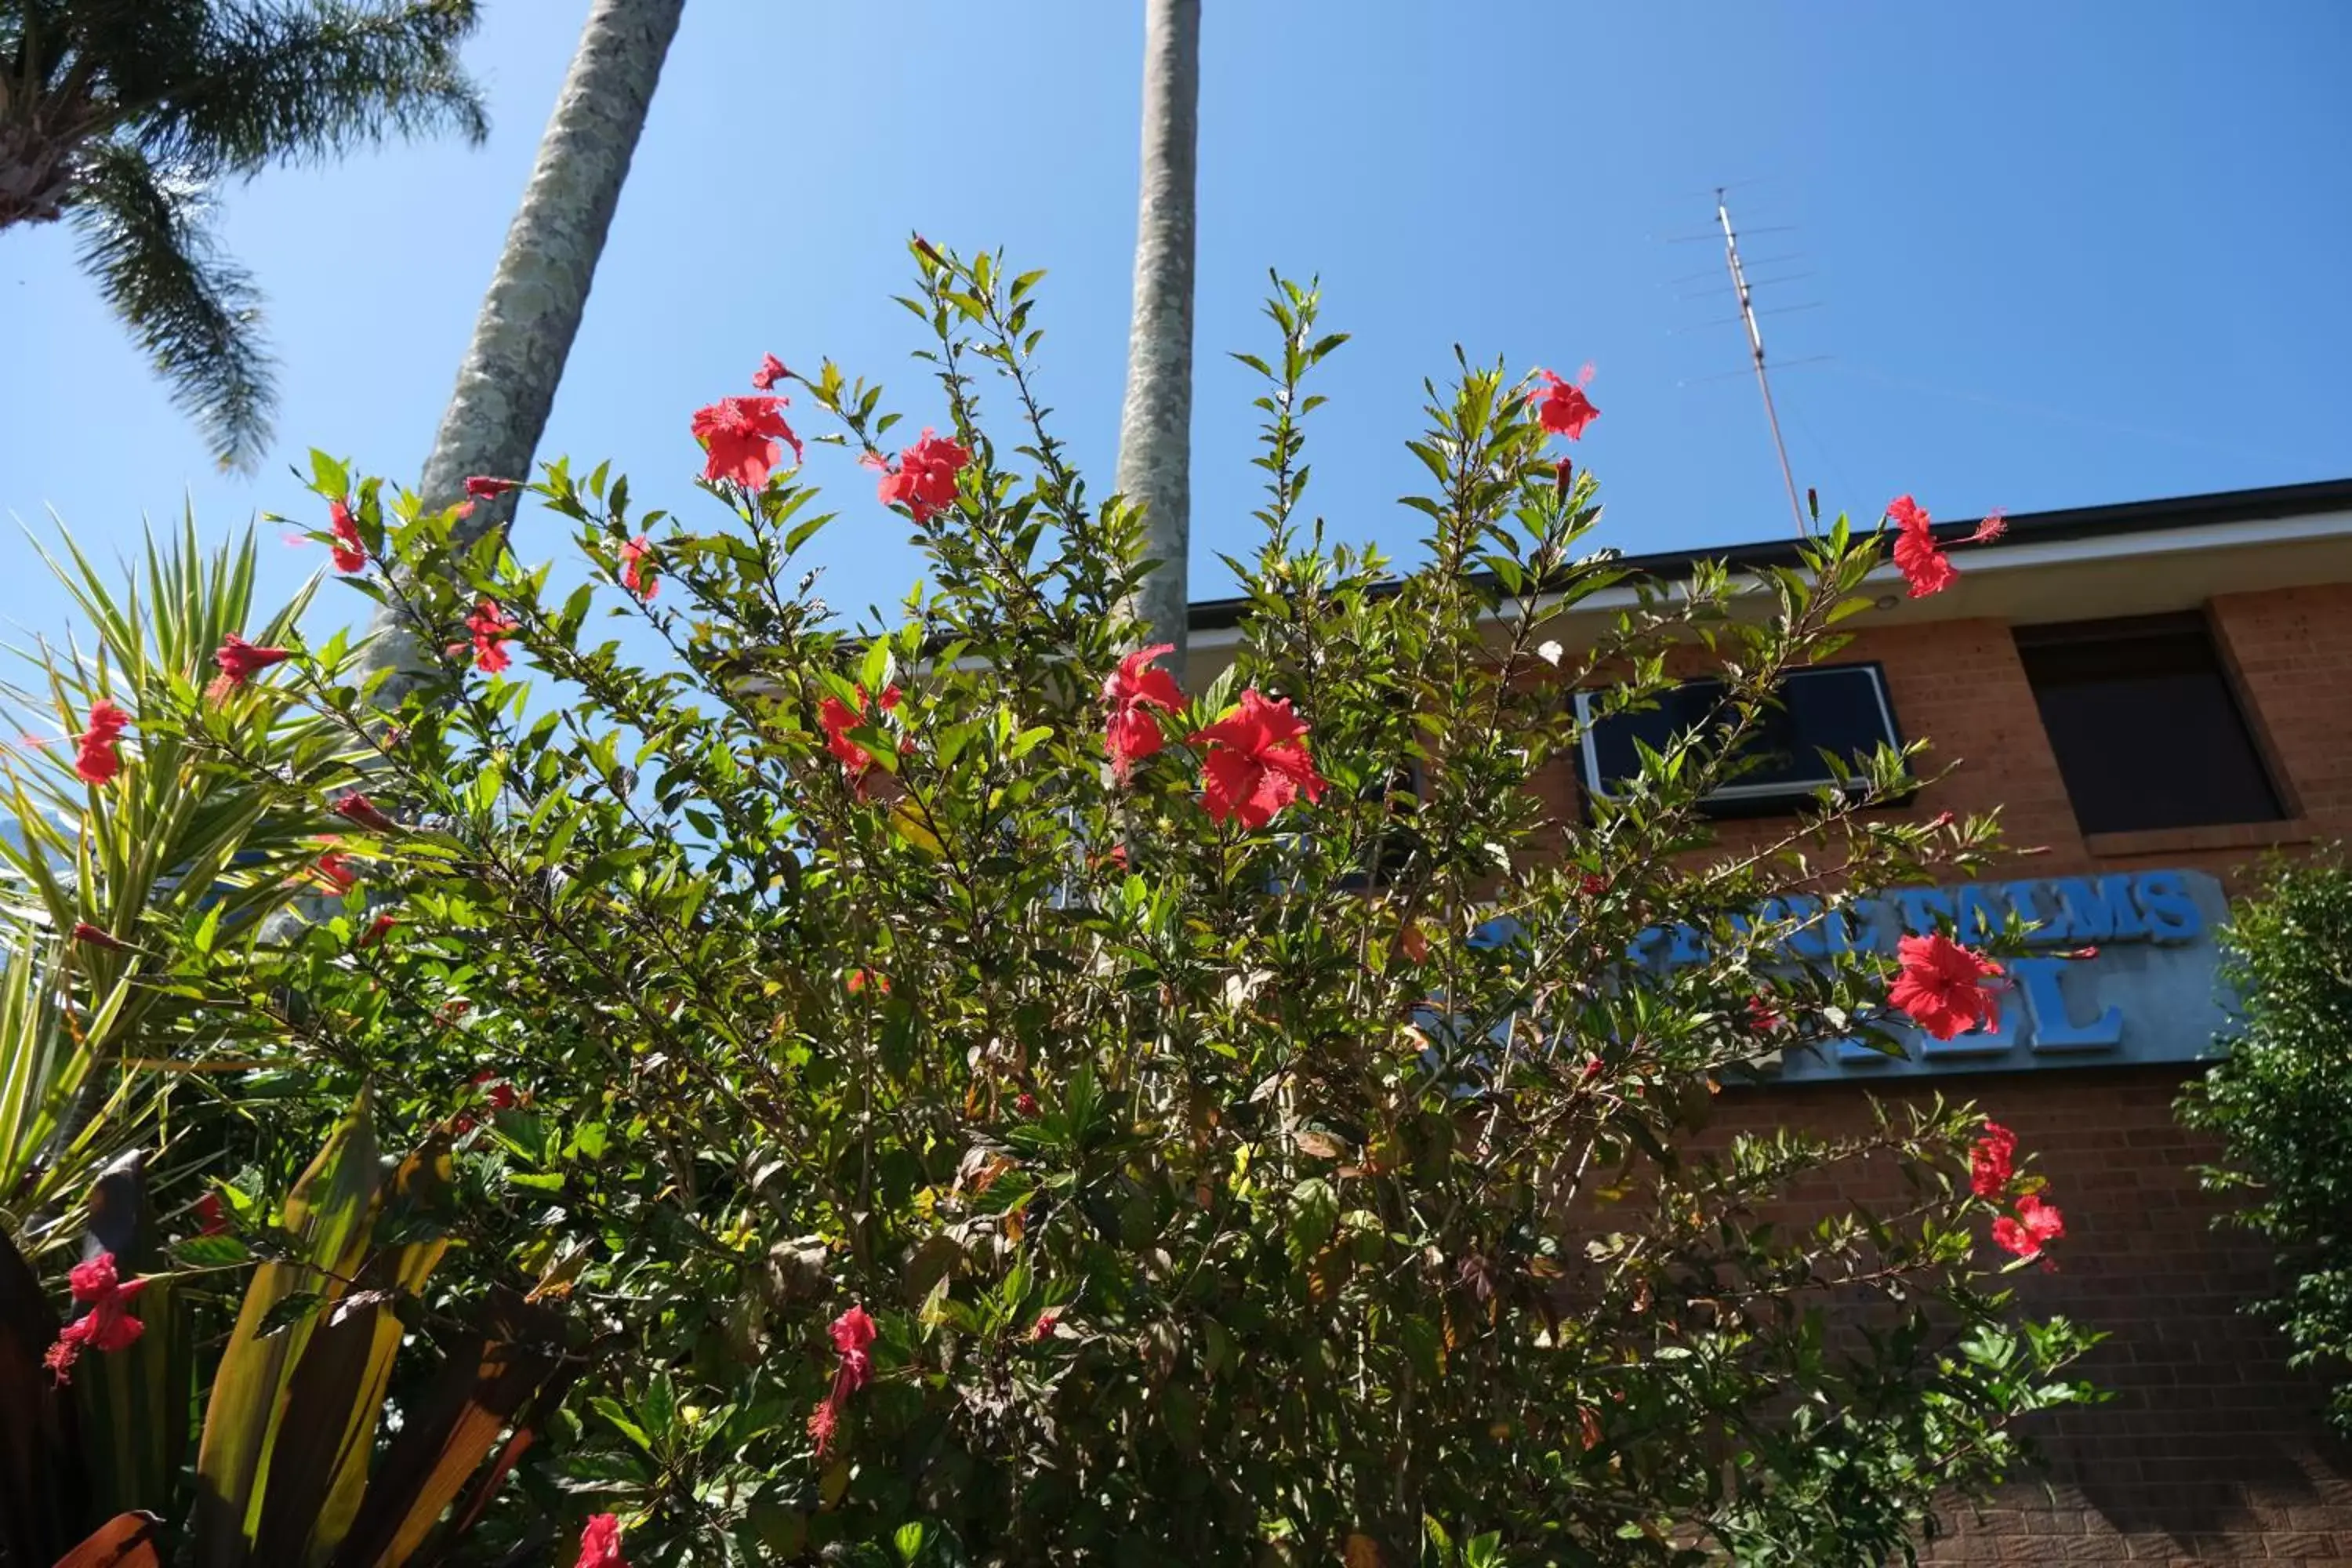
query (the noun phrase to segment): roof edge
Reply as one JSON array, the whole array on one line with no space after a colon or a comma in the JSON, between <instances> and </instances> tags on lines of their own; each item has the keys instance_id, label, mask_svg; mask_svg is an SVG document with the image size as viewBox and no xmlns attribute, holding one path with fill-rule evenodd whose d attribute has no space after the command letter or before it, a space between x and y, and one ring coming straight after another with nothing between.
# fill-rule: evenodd
<instances>
[{"instance_id":1,"label":"roof edge","mask_svg":"<svg viewBox=\"0 0 2352 1568\"><path fill-rule=\"evenodd\" d=\"M2352 477L2308 482L2005 515L2006 532L1979 549L2268 521L2336 510L2352 510ZM1800 546L1796 540L1770 541L1621 556L1620 563L1643 576L1669 581L1688 577L1698 561L1717 561L1738 569L1794 564ZM1192 630L1217 630L1239 625L1251 601L1240 596L1192 603L1187 620ZM1937 538L1953 541L1972 534L1981 518L1937 525ZM1398 584L1383 584L1374 593L1394 592Z\"/></svg>"}]
</instances>

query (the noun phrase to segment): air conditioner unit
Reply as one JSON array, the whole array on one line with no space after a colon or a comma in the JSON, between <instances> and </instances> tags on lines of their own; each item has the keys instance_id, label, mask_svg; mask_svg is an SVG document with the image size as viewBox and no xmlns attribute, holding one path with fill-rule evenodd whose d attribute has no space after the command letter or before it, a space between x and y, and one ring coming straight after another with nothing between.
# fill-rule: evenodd
<instances>
[{"instance_id":1,"label":"air conditioner unit","mask_svg":"<svg viewBox=\"0 0 2352 1568\"><path fill-rule=\"evenodd\" d=\"M1874 662L1806 668L1785 677L1779 704L1763 715L1744 750L1752 764L1701 803L1712 816L1765 815L1794 808L1822 789L1839 783L1822 753L1851 761L1866 758L1881 745L1902 745L1880 665ZM1662 751L1675 735L1709 724L1727 690L1719 679L1687 681L1660 694L1654 707L1592 719L1602 693L1577 693L1578 718L1584 722L1581 778L1590 798L1620 799L1619 782L1639 773L1637 742Z\"/></svg>"}]
</instances>

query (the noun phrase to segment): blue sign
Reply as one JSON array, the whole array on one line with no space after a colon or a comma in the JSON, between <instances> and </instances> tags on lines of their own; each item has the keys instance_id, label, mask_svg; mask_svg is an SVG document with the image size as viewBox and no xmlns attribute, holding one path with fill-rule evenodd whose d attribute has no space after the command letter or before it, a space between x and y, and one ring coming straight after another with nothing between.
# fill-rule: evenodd
<instances>
[{"instance_id":1,"label":"blue sign","mask_svg":"<svg viewBox=\"0 0 2352 1568\"><path fill-rule=\"evenodd\" d=\"M1899 937L1949 927L1962 942L1980 941L2014 913L2033 929L2028 941L2036 948L2095 949L2095 956L2034 955L2007 961L1998 1025L1938 1041L1907 1026L1893 1031L1905 1047L1899 1058L1859 1037L1785 1052L1774 1075L1780 1081L1856 1079L2067 1066L2191 1061L2215 1055L2214 1035L2226 1020L2211 931L2227 918L2227 900L2213 877L2195 870L2161 871L1893 889L1827 912L1817 900L1800 897L1768 902L1759 912L1763 921L1801 921L1786 948L1796 963L1858 951L1894 955ZM1637 960L1669 968L1703 958L1702 933L1687 926L1647 931L1633 950Z\"/></svg>"}]
</instances>

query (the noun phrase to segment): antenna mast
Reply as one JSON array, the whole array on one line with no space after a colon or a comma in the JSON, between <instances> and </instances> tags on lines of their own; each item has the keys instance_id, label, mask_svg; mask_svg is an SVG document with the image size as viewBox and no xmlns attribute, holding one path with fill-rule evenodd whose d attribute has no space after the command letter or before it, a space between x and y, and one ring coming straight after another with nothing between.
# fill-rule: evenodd
<instances>
[{"instance_id":1,"label":"antenna mast","mask_svg":"<svg viewBox=\"0 0 2352 1568\"><path fill-rule=\"evenodd\" d=\"M1725 241L1727 266L1752 354L1752 361L1797 531L1801 538L1810 532L1806 516L1798 494L1769 384L1765 350L1738 247L1737 238L1726 204L1724 188L1717 188L1717 216Z\"/></svg>"}]
</instances>

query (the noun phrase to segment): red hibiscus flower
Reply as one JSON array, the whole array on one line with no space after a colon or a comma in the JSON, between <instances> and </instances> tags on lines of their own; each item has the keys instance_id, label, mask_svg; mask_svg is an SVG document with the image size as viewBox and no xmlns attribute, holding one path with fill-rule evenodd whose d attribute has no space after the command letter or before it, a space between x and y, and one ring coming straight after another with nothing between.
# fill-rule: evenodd
<instances>
[{"instance_id":1,"label":"red hibiscus flower","mask_svg":"<svg viewBox=\"0 0 2352 1568\"><path fill-rule=\"evenodd\" d=\"M892 987L888 976L876 973L864 968L856 968L847 973L845 982L845 989L851 994L863 994L870 985L881 994L888 995Z\"/></svg>"},{"instance_id":2,"label":"red hibiscus flower","mask_svg":"<svg viewBox=\"0 0 2352 1568\"><path fill-rule=\"evenodd\" d=\"M795 467L803 460L803 446L779 412L790 401L779 395L727 396L695 412L689 428L707 451L704 479L713 483L730 479L754 489L764 486L777 463L780 440L793 446Z\"/></svg>"},{"instance_id":3,"label":"red hibiscus flower","mask_svg":"<svg viewBox=\"0 0 2352 1568\"><path fill-rule=\"evenodd\" d=\"M1136 650L1126 656L1103 685L1103 699L1109 711L1104 742L1119 781L1127 781L1136 762L1160 752L1165 741L1159 722L1149 710L1180 710L1184 697L1172 674L1153 663L1160 655L1172 651L1173 644L1162 643Z\"/></svg>"},{"instance_id":4,"label":"red hibiscus flower","mask_svg":"<svg viewBox=\"0 0 2352 1568\"><path fill-rule=\"evenodd\" d=\"M511 659L503 642L517 629L519 623L507 616L494 601L483 597L466 621L476 663L485 673L497 674L509 668Z\"/></svg>"},{"instance_id":5,"label":"red hibiscus flower","mask_svg":"<svg viewBox=\"0 0 2352 1568\"><path fill-rule=\"evenodd\" d=\"M90 785L103 785L115 778L123 765L119 744L121 734L131 721L126 711L109 700L101 699L92 704L88 716L88 728L78 738L74 769L79 777Z\"/></svg>"},{"instance_id":6,"label":"red hibiscus flower","mask_svg":"<svg viewBox=\"0 0 2352 1568\"><path fill-rule=\"evenodd\" d=\"M877 490L882 505L904 505L916 522L925 524L940 510L952 504L957 494L957 476L970 461L971 452L950 438L940 437L928 426L919 440L899 454L895 469L870 454L865 461L884 470Z\"/></svg>"},{"instance_id":7,"label":"red hibiscus flower","mask_svg":"<svg viewBox=\"0 0 2352 1568\"><path fill-rule=\"evenodd\" d=\"M2014 1133L2000 1124L1987 1121L1983 1136L1973 1144L1970 1158L1972 1192L1980 1198L1996 1201L2004 1195L2013 1176L2014 1156L2017 1142Z\"/></svg>"},{"instance_id":8,"label":"red hibiscus flower","mask_svg":"<svg viewBox=\"0 0 2352 1568\"><path fill-rule=\"evenodd\" d=\"M358 867L340 850L329 849L320 855L314 864L314 875L320 882L338 896L349 893L358 881Z\"/></svg>"},{"instance_id":9,"label":"red hibiscus flower","mask_svg":"<svg viewBox=\"0 0 2352 1568\"><path fill-rule=\"evenodd\" d=\"M1192 743L1210 747L1204 764L1203 802L1213 819L1222 824L1236 816L1248 830L1263 827L1303 792L1310 802L1318 801L1327 784L1315 769L1305 741L1308 727L1293 715L1289 700L1269 700L1255 688L1244 691L1238 710L1191 736Z\"/></svg>"},{"instance_id":10,"label":"red hibiscus flower","mask_svg":"<svg viewBox=\"0 0 2352 1568\"><path fill-rule=\"evenodd\" d=\"M476 501L493 500L507 492L520 488L521 480L477 475L468 477L464 483L465 491L469 500Z\"/></svg>"},{"instance_id":11,"label":"red hibiscus flower","mask_svg":"<svg viewBox=\"0 0 2352 1568\"><path fill-rule=\"evenodd\" d=\"M1946 590L1956 581L1959 574L1932 533L1932 517L1907 494L1895 498L1886 508L1886 517L1895 524L1897 534L1893 549L1894 562L1907 580L1910 597L1923 597ZM2004 536L2008 525L1997 509L1985 517L1966 542L1970 543L1988 542Z\"/></svg>"},{"instance_id":12,"label":"red hibiscus flower","mask_svg":"<svg viewBox=\"0 0 2352 1568\"><path fill-rule=\"evenodd\" d=\"M338 498L331 503L331 552L333 565L340 574L356 574L364 568L368 555L358 531L356 520L346 499Z\"/></svg>"},{"instance_id":13,"label":"red hibiscus flower","mask_svg":"<svg viewBox=\"0 0 2352 1568\"><path fill-rule=\"evenodd\" d=\"M334 801L331 808L334 813L367 830L378 833L391 833L397 830L397 824L385 815L363 794L354 791L347 793Z\"/></svg>"},{"instance_id":14,"label":"red hibiscus flower","mask_svg":"<svg viewBox=\"0 0 2352 1568\"><path fill-rule=\"evenodd\" d=\"M1544 429L1549 433L1580 440L1585 427L1601 413L1582 390L1591 376L1591 367L1587 365L1572 384L1549 370L1539 372L1549 385L1539 397L1537 413Z\"/></svg>"},{"instance_id":15,"label":"red hibiscus flower","mask_svg":"<svg viewBox=\"0 0 2352 1568\"><path fill-rule=\"evenodd\" d=\"M621 1527L616 1516L611 1513L602 1513L593 1517L583 1531L580 1551L575 1568L629 1568L620 1550Z\"/></svg>"},{"instance_id":16,"label":"red hibiscus flower","mask_svg":"<svg viewBox=\"0 0 2352 1568\"><path fill-rule=\"evenodd\" d=\"M847 1381L850 1393L862 1388L871 1377L870 1347L877 1336L877 1326L861 1305L854 1305L830 1325L829 1332L841 1360L840 1375Z\"/></svg>"},{"instance_id":17,"label":"red hibiscus flower","mask_svg":"<svg viewBox=\"0 0 2352 1568\"><path fill-rule=\"evenodd\" d=\"M620 579L622 585L646 601L651 601L658 593L658 584L652 561L648 536L641 534L621 544L617 553L621 567Z\"/></svg>"},{"instance_id":18,"label":"red hibiscus flower","mask_svg":"<svg viewBox=\"0 0 2352 1568\"><path fill-rule=\"evenodd\" d=\"M848 1397L868 1383L872 1370L870 1348L877 1334L877 1325L861 1305L855 1305L831 1323L829 1332L839 1358L834 1385L809 1419L809 1428L821 1458L827 1450Z\"/></svg>"},{"instance_id":19,"label":"red hibiscus flower","mask_svg":"<svg viewBox=\"0 0 2352 1568\"><path fill-rule=\"evenodd\" d=\"M1042 1311L1029 1331L1028 1337L1033 1342L1041 1342L1052 1337L1057 1328L1062 1313L1061 1309L1054 1308Z\"/></svg>"},{"instance_id":20,"label":"red hibiscus flower","mask_svg":"<svg viewBox=\"0 0 2352 1568\"><path fill-rule=\"evenodd\" d=\"M227 1229L228 1222L225 1203L217 1192L208 1191L201 1195L192 1206L192 1213L199 1226L198 1234L204 1236L221 1235Z\"/></svg>"},{"instance_id":21,"label":"red hibiscus flower","mask_svg":"<svg viewBox=\"0 0 2352 1568\"><path fill-rule=\"evenodd\" d=\"M2000 1247L2021 1258L2029 1259L2039 1257L2047 1242L2062 1238L2065 1233L2061 1211L2032 1193L2019 1197L2014 1218L2005 1215L1993 1221L1992 1237Z\"/></svg>"},{"instance_id":22,"label":"red hibiscus flower","mask_svg":"<svg viewBox=\"0 0 2352 1568\"><path fill-rule=\"evenodd\" d=\"M1890 1004L1908 1016L1921 1028L1938 1040L1948 1040L1967 1027L1998 1027L1999 1014L1996 995L1984 980L2002 973L2000 965L1937 932L1925 936L1903 936L1897 944L1901 973L1887 994Z\"/></svg>"},{"instance_id":23,"label":"red hibiscus flower","mask_svg":"<svg viewBox=\"0 0 2352 1568\"><path fill-rule=\"evenodd\" d=\"M1781 1015L1772 1006L1769 999L1762 993L1748 995L1745 1003L1746 1022L1750 1030L1759 1034L1768 1033L1779 1027L1783 1021Z\"/></svg>"},{"instance_id":24,"label":"red hibiscus flower","mask_svg":"<svg viewBox=\"0 0 2352 1568\"><path fill-rule=\"evenodd\" d=\"M226 681L241 686L264 670L291 658L292 650L283 647L253 645L238 635L229 634L213 658Z\"/></svg>"},{"instance_id":25,"label":"red hibiscus flower","mask_svg":"<svg viewBox=\"0 0 2352 1568\"><path fill-rule=\"evenodd\" d=\"M142 1335L145 1324L130 1313L129 1305L148 1285L147 1279L119 1282L116 1260L111 1253L103 1253L70 1269L69 1285L73 1299L89 1306L87 1315L67 1325L43 1359L58 1384L68 1383L70 1368L84 1349L94 1349L103 1353L125 1349Z\"/></svg>"},{"instance_id":26,"label":"red hibiscus flower","mask_svg":"<svg viewBox=\"0 0 2352 1568\"><path fill-rule=\"evenodd\" d=\"M377 916L358 940L355 945L362 950L371 949L380 944L387 934L398 924L397 918L388 913Z\"/></svg>"},{"instance_id":27,"label":"red hibiscus flower","mask_svg":"<svg viewBox=\"0 0 2352 1568\"><path fill-rule=\"evenodd\" d=\"M785 365L772 353L765 353L751 378L751 385L760 393L771 392L777 383L788 377L790 373Z\"/></svg>"},{"instance_id":28,"label":"red hibiscus flower","mask_svg":"<svg viewBox=\"0 0 2352 1568\"><path fill-rule=\"evenodd\" d=\"M1897 531L1892 557L1908 583L1909 597L1923 597L1946 590L1957 580L1958 573L1932 534L1931 517L1906 494L1889 503L1886 515L1896 524Z\"/></svg>"},{"instance_id":29,"label":"red hibiscus flower","mask_svg":"<svg viewBox=\"0 0 2352 1568\"><path fill-rule=\"evenodd\" d=\"M868 716L864 710L868 698L862 685L856 689L860 707L854 710L837 698L829 695L820 703L819 722L826 733L828 749L843 764L859 801L867 801L877 767L870 751L848 738L847 731L866 724ZM894 684L881 693L880 707L885 713L895 709L902 699L901 689Z\"/></svg>"},{"instance_id":30,"label":"red hibiscus flower","mask_svg":"<svg viewBox=\"0 0 2352 1568\"><path fill-rule=\"evenodd\" d=\"M1597 873L1588 872L1580 876L1579 889L1581 895L1588 899L1597 899L1608 892L1609 883L1606 878Z\"/></svg>"}]
</instances>

